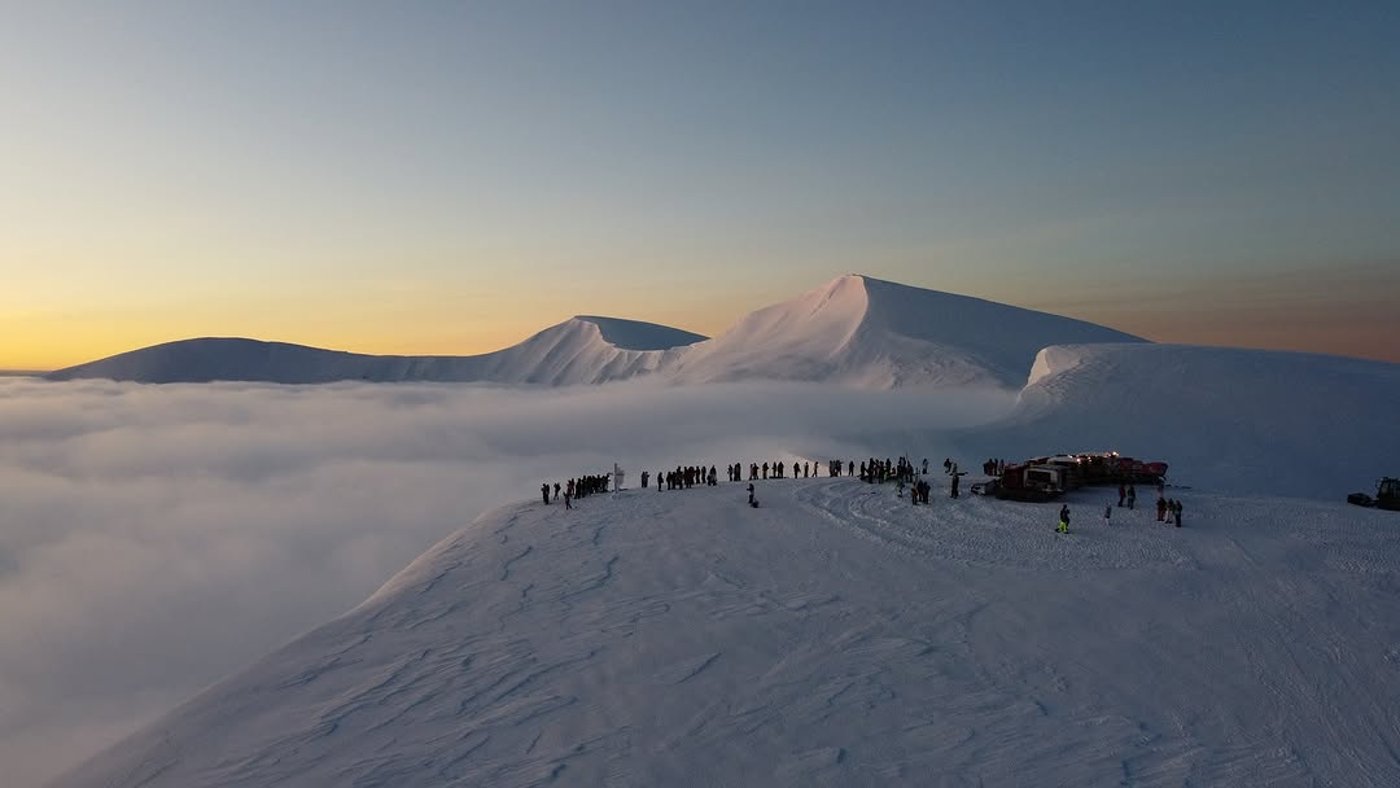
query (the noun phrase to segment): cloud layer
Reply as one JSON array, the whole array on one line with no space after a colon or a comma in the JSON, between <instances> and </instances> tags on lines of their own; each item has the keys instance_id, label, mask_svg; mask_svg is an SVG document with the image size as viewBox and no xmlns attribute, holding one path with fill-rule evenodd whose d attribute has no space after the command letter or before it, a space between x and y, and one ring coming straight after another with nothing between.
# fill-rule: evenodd
<instances>
[{"instance_id":1,"label":"cloud layer","mask_svg":"<svg viewBox=\"0 0 1400 788\"><path fill-rule=\"evenodd\" d=\"M440 385L345 385L302 387L233 384L152 386L93 381L59 384L0 378L0 754L10 786L36 784L88 756L221 676L354 605L418 554L489 507L534 495L540 483L623 464L634 483L640 470L703 461L717 465L791 457L849 457L915 442L935 454L926 437L940 429L984 422L1009 410L1013 395L1003 392L868 392L805 384L753 384L676 388L641 383L559 390L529 390Z\"/></svg>"}]
</instances>

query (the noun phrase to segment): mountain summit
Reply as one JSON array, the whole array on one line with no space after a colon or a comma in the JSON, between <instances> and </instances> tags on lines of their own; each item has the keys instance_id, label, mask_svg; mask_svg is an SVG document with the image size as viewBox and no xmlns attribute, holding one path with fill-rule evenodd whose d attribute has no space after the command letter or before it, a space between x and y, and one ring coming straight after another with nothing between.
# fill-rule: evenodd
<instances>
[{"instance_id":1,"label":"mountain summit","mask_svg":"<svg viewBox=\"0 0 1400 788\"><path fill-rule=\"evenodd\" d=\"M875 389L911 385L952 385L985 384L1018 387L1023 385L1039 350L1051 344L1142 342L1141 338L1082 321L970 297L903 285L862 275L845 275L793 299L755 311L716 339L697 345L680 359L676 377L690 382L766 378L833 381Z\"/></svg>"},{"instance_id":2,"label":"mountain summit","mask_svg":"<svg viewBox=\"0 0 1400 788\"><path fill-rule=\"evenodd\" d=\"M1395 771L1395 531L1385 514L1343 505L1192 492L1187 529L1163 528L1146 509L1119 510L1109 526L1090 514L1107 495L1076 499L1073 536L1051 533L1053 510L975 497L920 508L853 478L758 481L762 507L750 508L739 483L667 493L627 490L573 507L524 502L486 515L421 556L363 604L227 678L55 781L55 788L183 788L187 786L390 786L687 785L842 786L850 785L1380 784Z\"/></svg>"}]
</instances>

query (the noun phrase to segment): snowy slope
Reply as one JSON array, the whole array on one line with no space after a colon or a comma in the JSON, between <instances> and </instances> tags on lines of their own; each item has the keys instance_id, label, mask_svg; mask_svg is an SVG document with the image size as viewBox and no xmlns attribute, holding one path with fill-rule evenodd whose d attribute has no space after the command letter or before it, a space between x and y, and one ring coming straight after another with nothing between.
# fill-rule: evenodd
<instances>
[{"instance_id":1,"label":"snowy slope","mask_svg":"<svg viewBox=\"0 0 1400 788\"><path fill-rule=\"evenodd\" d=\"M791 300L755 311L714 340L698 344L678 360L675 379L687 382L741 380L755 378L827 381L879 388L909 385L991 385L1020 387L1039 349L1051 344L1140 341L1134 336L1082 321L968 297L902 285L860 275L847 275Z\"/></svg>"},{"instance_id":2,"label":"snowy slope","mask_svg":"<svg viewBox=\"0 0 1400 788\"><path fill-rule=\"evenodd\" d=\"M1400 398L1400 365L1324 355L1229 348L1149 344L1046 347L1038 356L1016 409L1004 423L970 431L957 442L972 457L1023 457L1068 451L1113 449L1136 457L1169 461L1174 483L1242 494L1256 493L1340 500L1349 491L1373 489L1378 476L1394 473L1400 439L1400 420L1395 414Z\"/></svg>"},{"instance_id":3,"label":"snowy slope","mask_svg":"<svg viewBox=\"0 0 1400 788\"><path fill-rule=\"evenodd\" d=\"M289 383L321 383L341 380L390 381L436 381L563 385L619 380L654 371L679 349L705 337L665 326L613 318L579 316L544 330L512 347L478 356L371 356L288 344L235 338L206 338L166 343L50 373L49 379L105 378L156 383L226 380Z\"/></svg>"},{"instance_id":4,"label":"snowy slope","mask_svg":"<svg viewBox=\"0 0 1400 788\"><path fill-rule=\"evenodd\" d=\"M576 510L522 503L487 515L426 553L362 605L224 681L56 783L61 786L300 786L583 785L1158 785L1393 784L1400 776L1400 620L1394 616L1400 537L1396 515L1341 505L1185 493L1186 529L1161 528L1147 511L1119 511L1106 526L1092 497L1074 498L1074 534L1051 533L1052 508L968 498L912 508L889 488L823 479L759 483L760 510L745 507L741 484L679 492L634 491L585 499Z\"/></svg>"}]
</instances>

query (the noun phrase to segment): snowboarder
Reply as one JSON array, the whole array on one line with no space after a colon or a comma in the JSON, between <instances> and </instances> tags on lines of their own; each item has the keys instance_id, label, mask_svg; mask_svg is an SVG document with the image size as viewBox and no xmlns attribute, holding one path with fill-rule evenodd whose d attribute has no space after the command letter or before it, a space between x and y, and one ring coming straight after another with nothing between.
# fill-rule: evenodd
<instances>
[{"instance_id":1,"label":"snowboarder","mask_svg":"<svg viewBox=\"0 0 1400 788\"><path fill-rule=\"evenodd\" d=\"M564 495L564 499L566 510L571 510L572 508L571 503L572 495L570 492L566 491Z\"/></svg>"},{"instance_id":2,"label":"snowboarder","mask_svg":"<svg viewBox=\"0 0 1400 788\"><path fill-rule=\"evenodd\" d=\"M758 504L755 497L755 488L752 482L747 485L748 503L752 508L757 508Z\"/></svg>"},{"instance_id":3,"label":"snowboarder","mask_svg":"<svg viewBox=\"0 0 1400 788\"><path fill-rule=\"evenodd\" d=\"M1121 481L1118 487L1118 500L1117 507L1123 507L1126 494L1126 487Z\"/></svg>"},{"instance_id":4,"label":"snowboarder","mask_svg":"<svg viewBox=\"0 0 1400 788\"><path fill-rule=\"evenodd\" d=\"M541 485L541 490L544 504L547 505L550 503L550 497L549 484L545 483Z\"/></svg>"},{"instance_id":5,"label":"snowboarder","mask_svg":"<svg viewBox=\"0 0 1400 788\"><path fill-rule=\"evenodd\" d=\"M1169 506L1168 501L1160 493L1156 503L1156 513L1158 522L1163 522Z\"/></svg>"},{"instance_id":6,"label":"snowboarder","mask_svg":"<svg viewBox=\"0 0 1400 788\"><path fill-rule=\"evenodd\" d=\"M1129 484L1127 492L1127 507L1131 510L1135 510L1135 503L1137 495L1136 492L1135 485Z\"/></svg>"},{"instance_id":7,"label":"snowboarder","mask_svg":"<svg viewBox=\"0 0 1400 788\"><path fill-rule=\"evenodd\" d=\"M560 484L556 482L553 485L553 501L556 502L559 500L561 488Z\"/></svg>"},{"instance_id":8,"label":"snowboarder","mask_svg":"<svg viewBox=\"0 0 1400 788\"><path fill-rule=\"evenodd\" d=\"M1063 505L1059 513L1059 522L1056 529L1057 533L1069 533L1070 514L1068 505Z\"/></svg>"}]
</instances>

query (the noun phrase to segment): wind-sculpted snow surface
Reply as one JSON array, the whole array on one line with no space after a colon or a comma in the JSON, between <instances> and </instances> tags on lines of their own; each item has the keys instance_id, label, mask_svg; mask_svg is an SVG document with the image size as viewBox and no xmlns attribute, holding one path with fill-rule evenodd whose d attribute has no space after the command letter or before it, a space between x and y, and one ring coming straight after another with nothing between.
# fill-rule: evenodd
<instances>
[{"instance_id":1,"label":"wind-sculpted snow surface","mask_svg":"<svg viewBox=\"0 0 1400 788\"><path fill-rule=\"evenodd\" d=\"M1049 347L1040 353L1015 411L1001 426L979 428L963 442L973 456L1024 457L1064 451L1115 449L1136 457L1168 461L1173 482L1219 490L1340 500L1348 491L1370 487L1379 476L1392 473L1400 440L1400 419L1395 416L1400 397L1400 365L1323 355L1271 351L1139 343Z\"/></svg>"},{"instance_id":2,"label":"wind-sculpted snow surface","mask_svg":"<svg viewBox=\"0 0 1400 788\"><path fill-rule=\"evenodd\" d=\"M913 508L891 488L843 479L758 482L759 509L750 509L738 483L681 492L632 491L583 499L574 511L537 504L498 509L429 551L357 608L214 687L60 781L58 786L533 785L556 780L576 785L1156 785L1393 784L1400 775L1400 621L1393 616L1400 532L1386 513L1336 505L1179 493L1186 503L1185 529L1162 527L1147 510L1119 510L1105 523L1095 496L1071 496L1072 534L1052 533L1053 508L968 498Z\"/></svg>"},{"instance_id":3,"label":"wind-sculpted snow surface","mask_svg":"<svg viewBox=\"0 0 1400 788\"><path fill-rule=\"evenodd\" d=\"M762 380L829 382L880 389L902 386L1020 386L1039 348L1056 343L1137 341L1135 337L1081 321L850 274L792 300L755 311L714 341L679 329L616 318L580 316L551 327L508 349L477 356L372 356L243 339L195 339L155 346L52 373L49 379L102 378L157 383L227 380L290 383L321 383L341 380L478 382L547 385L596 384L647 375L681 383Z\"/></svg>"}]
</instances>

